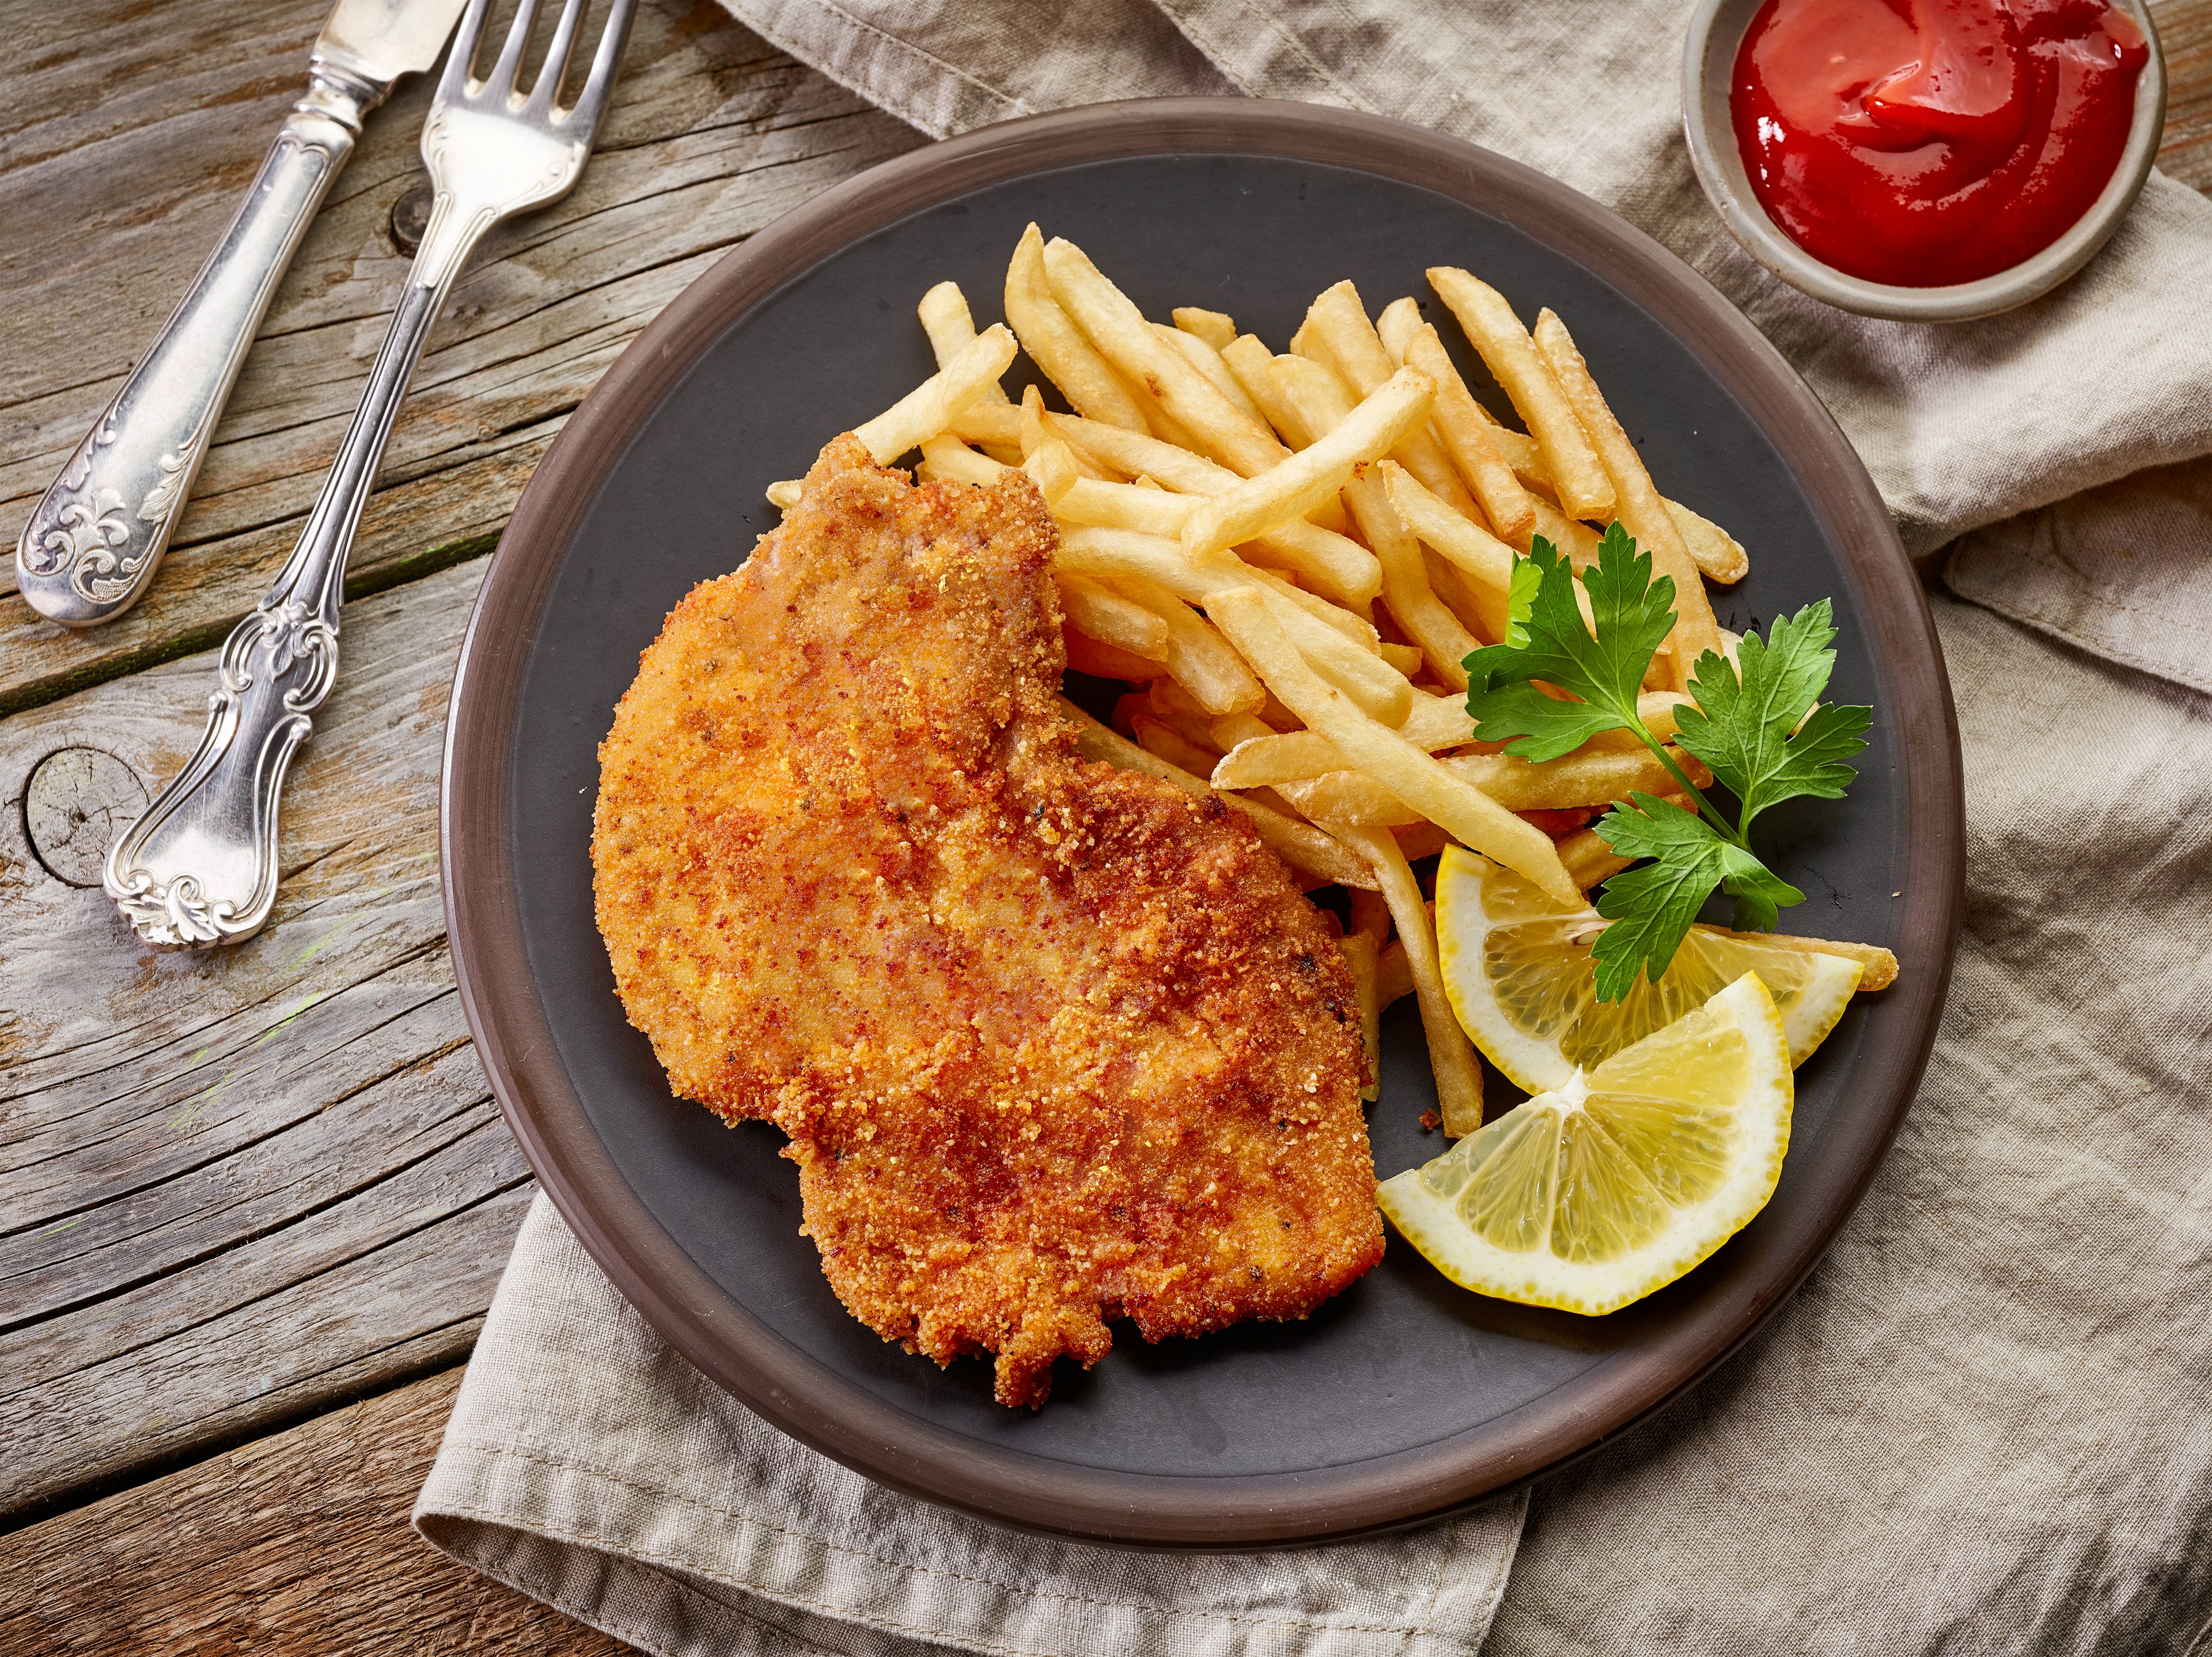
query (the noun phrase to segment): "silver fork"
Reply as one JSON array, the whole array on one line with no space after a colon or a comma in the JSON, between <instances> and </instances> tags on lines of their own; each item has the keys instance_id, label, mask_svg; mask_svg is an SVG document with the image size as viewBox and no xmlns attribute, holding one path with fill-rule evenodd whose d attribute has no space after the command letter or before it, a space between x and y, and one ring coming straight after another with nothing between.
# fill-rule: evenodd
<instances>
[{"instance_id":1,"label":"silver fork","mask_svg":"<svg viewBox=\"0 0 2212 1657\"><path fill-rule=\"evenodd\" d=\"M338 622L345 561L394 419L433 324L471 251L493 224L564 196L583 169L626 40L635 0L615 0L577 101L565 111L555 103L587 0L566 0L539 73L527 94L517 91L518 73L535 24L538 0L522 0L494 68L479 82L471 72L489 0L470 0L422 134L421 149L436 192L428 224L361 403L297 545L270 592L226 640L205 733L190 762L111 848L104 869L104 889L143 938L157 945L193 947L244 940L266 924L278 885L277 829L282 779L337 677Z\"/></svg>"}]
</instances>

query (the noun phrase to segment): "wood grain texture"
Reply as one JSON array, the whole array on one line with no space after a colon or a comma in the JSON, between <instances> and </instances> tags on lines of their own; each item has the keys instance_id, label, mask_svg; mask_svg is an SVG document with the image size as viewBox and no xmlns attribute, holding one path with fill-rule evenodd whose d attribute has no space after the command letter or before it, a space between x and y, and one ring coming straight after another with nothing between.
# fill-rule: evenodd
<instances>
[{"instance_id":1,"label":"wood grain texture","mask_svg":"<svg viewBox=\"0 0 2212 1657\"><path fill-rule=\"evenodd\" d=\"M493 232L458 285L401 413L350 563L349 597L486 549L562 420L642 324L724 250L849 173L921 142L916 134L773 52L707 0L667 0L642 7L598 149L571 196ZM0 267L5 380L0 386L0 535L11 548L24 519L205 258L298 89L325 0L201 0L149 15L125 0L61 9L12 0L0 17L15 55L0 166ZM418 76L374 116L273 303L159 576L143 603L117 623L74 634L50 626L13 597L12 561L1 574L0 713L212 643L258 598L293 543L358 395L408 264L392 240L391 208L422 176L416 147L431 86ZM173 19L182 69L164 47Z\"/></svg>"},{"instance_id":2,"label":"wood grain texture","mask_svg":"<svg viewBox=\"0 0 2212 1657\"><path fill-rule=\"evenodd\" d=\"M324 1657L453 1657L497 1652L530 1653L538 1657L614 1657L631 1648L468 1569L428 1547L408 1528L408 1515L440 1436L459 1375L450 1370L0 1539L0 1652L55 1657L105 1657L122 1652L190 1654L292 1653Z\"/></svg>"},{"instance_id":3,"label":"wood grain texture","mask_svg":"<svg viewBox=\"0 0 2212 1657\"><path fill-rule=\"evenodd\" d=\"M483 562L477 560L361 602L345 612L340 682L295 767L283 803L283 880L271 926L249 943L207 955L153 951L125 927L100 893L57 879L30 853L23 812L0 814L0 883L10 923L0 936L0 1513L319 1409L332 1399L457 1359L468 1350L532 1187L469 1045L446 953L436 859L439 772L449 674ZM214 661L202 653L0 721L0 791L21 801L28 776L55 751L96 745L149 789L178 766L200 731Z\"/></svg>"},{"instance_id":4,"label":"wood grain texture","mask_svg":"<svg viewBox=\"0 0 2212 1657\"><path fill-rule=\"evenodd\" d=\"M2212 187L2212 0L2150 0L2167 64L2168 96L2166 128L2158 159L2160 168L2200 191Z\"/></svg>"}]
</instances>

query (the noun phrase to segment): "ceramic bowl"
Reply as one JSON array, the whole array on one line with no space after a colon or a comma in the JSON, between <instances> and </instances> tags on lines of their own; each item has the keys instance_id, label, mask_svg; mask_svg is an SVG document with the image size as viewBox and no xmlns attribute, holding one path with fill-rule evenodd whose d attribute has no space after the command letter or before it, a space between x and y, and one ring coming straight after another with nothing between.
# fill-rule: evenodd
<instances>
[{"instance_id":1,"label":"ceramic bowl","mask_svg":"<svg viewBox=\"0 0 2212 1657\"><path fill-rule=\"evenodd\" d=\"M1841 309L1885 319L1923 321L1961 320L1997 313L2037 299L2081 270L2111 236L2139 194L2154 161L2163 129L2166 88L2165 66L2157 32L2144 0L2116 0L2143 31L2149 56L2138 82L2134 116L2126 147L2112 178L2087 212L2056 241L2016 265L1972 282L1932 288L1904 287L1873 282L1839 271L1801 248L1770 218L1751 188L1730 118L1729 88L1739 47L1762 0L1698 0L1687 34L1683 66L1684 124L1692 162L1703 189L1731 234L1761 264L1805 293Z\"/></svg>"}]
</instances>

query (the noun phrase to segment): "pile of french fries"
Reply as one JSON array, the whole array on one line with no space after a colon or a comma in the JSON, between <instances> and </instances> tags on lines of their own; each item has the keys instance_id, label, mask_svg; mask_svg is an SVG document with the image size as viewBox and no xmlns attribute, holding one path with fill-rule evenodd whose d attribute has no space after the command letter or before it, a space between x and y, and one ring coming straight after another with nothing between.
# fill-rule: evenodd
<instances>
[{"instance_id":1,"label":"pile of french fries","mask_svg":"<svg viewBox=\"0 0 2212 1657\"><path fill-rule=\"evenodd\" d=\"M1567 901L1626 865L1587 827L1574 826L1632 791L1678 798L1674 780L1626 733L1613 732L1560 759L1536 764L1473 741L1463 658L1504 636L1513 561L1542 535L1582 569L1615 519L1675 583L1679 620L1648 677L1639 710L1655 737L1668 742L1692 665L1707 648L1730 651L1701 584L1741 580L1748 559L1728 533L1658 491L1561 319L1545 309L1530 332L1501 294L1462 269L1433 267L1426 278L1527 427L1506 428L1472 394L1415 299L1396 298L1373 318L1349 281L1320 294L1281 355L1215 310L1176 308L1169 325L1150 320L1077 246L1028 227L1005 280L1005 322L976 332L966 297L952 282L933 287L918 306L939 371L855 434L882 465L919 449L921 478L988 485L1018 467L1038 485L1062 532L1055 564L1071 668L1133 684L1108 728L1068 704L1086 756L1142 771L1240 810L1308 884L1350 888L1352 924L1344 938L1371 1054L1380 1010L1407 992L1419 1001L1447 1133L1468 1133L1481 1123L1480 1071L1443 989L1431 911L1408 863L1456 841ZM1076 412L1048 411L1033 385L1015 404L1000 383L1021 350ZM1669 747L1692 781L1707 780L1695 759ZM769 490L779 507L797 501L794 482Z\"/></svg>"}]
</instances>

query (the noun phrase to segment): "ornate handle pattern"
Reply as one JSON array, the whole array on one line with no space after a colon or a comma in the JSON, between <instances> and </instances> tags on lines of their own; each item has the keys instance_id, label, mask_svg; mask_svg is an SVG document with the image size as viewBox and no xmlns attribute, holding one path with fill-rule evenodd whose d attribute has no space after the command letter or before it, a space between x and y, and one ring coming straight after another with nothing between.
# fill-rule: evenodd
<instances>
[{"instance_id":1,"label":"ornate handle pattern","mask_svg":"<svg viewBox=\"0 0 2212 1657\"><path fill-rule=\"evenodd\" d=\"M431 327L462 259L454 257L441 273L425 272L419 256L353 421L298 543L272 590L230 634L224 646L207 727L192 759L110 850L104 869L104 889L144 939L159 946L191 947L242 940L265 925L276 896L278 808L283 782L294 751L312 733L312 714L335 683L344 563L387 437Z\"/></svg>"},{"instance_id":2,"label":"ornate handle pattern","mask_svg":"<svg viewBox=\"0 0 2212 1657\"><path fill-rule=\"evenodd\" d=\"M161 333L29 517L15 549L19 586L27 600L49 620L83 628L115 618L137 601L151 580L208 447L214 428L272 295L337 173L350 154L365 112L380 101L388 88L319 62L311 66L311 88L284 122L247 197Z\"/></svg>"},{"instance_id":3,"label":"ornate handle pattern","mask_svg":"<svg viewBox=\"0 0 2212 1657\"><path fill-rule=\"evenodd\" d=\"M477 240L496 222L560 197L574 183L586 156L628 31L631 0L614 0L587 82L567 111L554 103L584 4L567 3L530 94L517 95L514 82L534 17L534 5L521 7L491 75L479 82L468 72L486 5L475 0L452 47L421 144L436 191L427 230L359 405L300 540L272 590L226 642L207 729L191 762L108 852L103 888L143 937L155 944L193 946L242 940L265 925L276 896L278 809L284 772L337 677L338 624L345 561L386 440L434 321Z\"/></svg>"}]
</instances>

